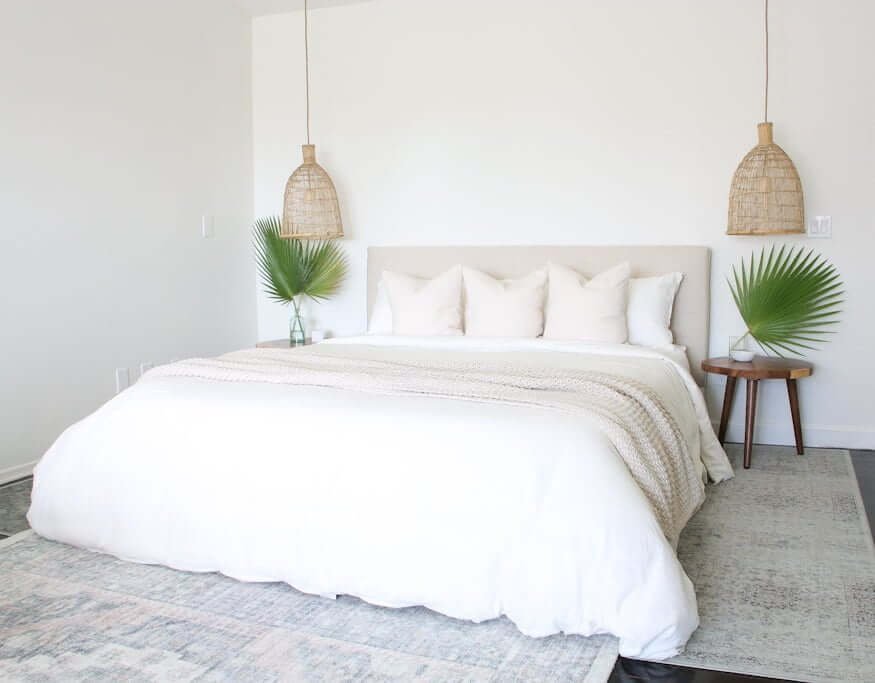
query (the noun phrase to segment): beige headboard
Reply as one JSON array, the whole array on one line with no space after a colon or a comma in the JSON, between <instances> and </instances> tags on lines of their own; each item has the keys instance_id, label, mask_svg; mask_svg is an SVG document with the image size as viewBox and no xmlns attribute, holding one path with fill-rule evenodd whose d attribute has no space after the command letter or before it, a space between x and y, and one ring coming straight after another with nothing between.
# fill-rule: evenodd
<instances>
[{"instance_id":1,"label":"beige headboard","mask_svg":"<svg viewBox=\"0 0 875 683\"><path fill-rule=\"evenodd\" d=\"M656 275L674 271L683 272L685 276L675 303L672 324L676 344L686 345L693 375L700 384L704 384L704 374L700 369L701 361L707 356L708 342L710 291L710 252L707 247L693 246L452 246L402 247L369 247L368 252L368 275L367 292L369 317L374 302L378 283L384 270L391 270L421 277L432 277L457 264L475 267L496 277L509 278L520 276L549 262L566 265L586 274L592 275L625 260L630 262L634 276Z\"/></svg>"}]
</instances>

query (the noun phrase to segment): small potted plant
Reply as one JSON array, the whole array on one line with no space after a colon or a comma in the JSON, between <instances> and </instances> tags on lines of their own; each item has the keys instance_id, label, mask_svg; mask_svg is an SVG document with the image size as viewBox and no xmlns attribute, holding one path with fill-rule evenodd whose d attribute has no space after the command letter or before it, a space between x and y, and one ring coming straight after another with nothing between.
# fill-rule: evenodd
<instances>
[{"instance_id":1,"label":"small potted plant","mask_svg":"<svg viewBox=\"0 0 875 683\"><path fill-rule=\"evenodd\" d=\"M811 250L782 246L778 250L774 246L761 250L760 255L752 254L748 264L743 258L739 268L734 267L729 286L736 305L747 327L745 334L732 345L729 356L738 361L751 361L754 353L745 346L747 339L753 339L764 349L782 357L785 353L804 355L804 350L815 348L814 344L824 343L833 331L831 327L837 324L844 293L839 275L833 265Z\"/></svg>"},{"instance_id":2,"label":"small potted plant","mask_svg":"<svg viewBox=\"0 0 875 683\"><path fill-rule=\"evenodd\" d=\"M290 345L304 344L305 332L301 306L304 299L327 300L338 292L348 270L347 260L339 245L331 241L306 241L281 237L281 222L278 216L258 218L254 226L254 245L257 264L265 292L272 300L292 306L290 321Z\"/></svg>"}]
</instances>

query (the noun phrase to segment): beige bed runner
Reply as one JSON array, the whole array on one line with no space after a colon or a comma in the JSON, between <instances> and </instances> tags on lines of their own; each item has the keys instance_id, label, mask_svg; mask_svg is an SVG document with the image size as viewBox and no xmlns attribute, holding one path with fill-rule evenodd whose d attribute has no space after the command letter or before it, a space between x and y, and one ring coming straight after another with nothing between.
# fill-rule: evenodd
<instances>
[{"instance_id":1,"label":"beige bed runner","mask_svg":"<svg viewBox=\"0 0 875 683\"><path fill-rule=\"evenodd\" d=\"M367 358L316 346L294 350L264 349L237 351L214 359L192 359L153 369L146 378L180 376L227 382L260 382L334 388L371 393L398 395L412 394L453 399L535 406L583 416L595 423L614 446L651 505L666 537L675 547L681 530L704 500L704 487L692 456L675 421L651 388L638 381L588 369L552 368L533 364L527 365L485 357L481 359L424 359L415 355Z\"/></svg>"}]
</instances>

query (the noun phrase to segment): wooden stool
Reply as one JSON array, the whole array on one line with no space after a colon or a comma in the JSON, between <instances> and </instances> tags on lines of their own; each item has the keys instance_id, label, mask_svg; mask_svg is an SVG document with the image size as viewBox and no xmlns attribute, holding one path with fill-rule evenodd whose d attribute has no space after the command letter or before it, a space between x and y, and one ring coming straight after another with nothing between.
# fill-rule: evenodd
<instances>
[{"instance_id":1,"label":"wooden stool","mask_svg":"<svg viewBox=\"0 0 875 683\"><path fill-rule=\"evenodd\" d=\"M702 371L726 376L724 399L718 436L719 442L723 443L734 396L736 381L740 377L746 380L747 398L743 465L745 469L750 468L759 380L768 379L782 379L786 380L794 431L797 454L802 455L804 451L796 379L810 376L813 371L812 364L796 359L773 358L757 356L750 362L738 362L726 357L708 359L702 362Z\"/></svg>"}]
</instances>

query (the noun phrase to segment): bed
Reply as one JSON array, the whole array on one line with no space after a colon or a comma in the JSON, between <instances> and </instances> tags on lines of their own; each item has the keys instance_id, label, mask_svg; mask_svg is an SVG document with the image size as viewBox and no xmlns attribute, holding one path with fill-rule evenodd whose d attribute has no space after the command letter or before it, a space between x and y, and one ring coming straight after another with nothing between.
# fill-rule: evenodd
<instances>
[{"instance_id":1,"label":"bed","mask_svg":"<svg viewBox=\"0 0 875 683\"><path fill-rule=\"evenodd\" d=\"M525 635L614 633L625 656L659 659L678 654L698 624L695 593L674 552L678 534L705 496L705 481L731 478L732 470L714 435L697 381L707 342L709 258L707 249L695 247L390 247L369 249L368 296L372 306L380 273L391 268L428 277L455 263L471 264L508 278L550 260L593 272L624 257L640 275L681 269L686 276L677 298L672 326L678 346L659 350L627 345L503 339L361 336L294 350L245 350L214 359L195 359L159 368L63 433L37 466L29 522L41 536L130 560L197 572L219 572L244 581L284 581L302 591L329 596L347 594L390 607L422 605L453 617L481 621L507 615Z\"/></svg>"}]
</instances>

